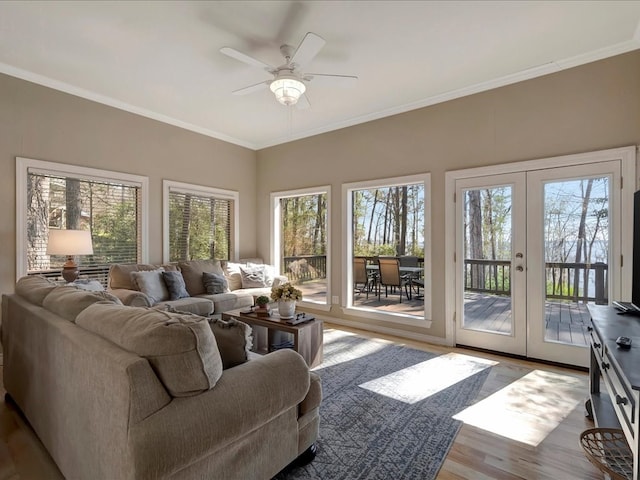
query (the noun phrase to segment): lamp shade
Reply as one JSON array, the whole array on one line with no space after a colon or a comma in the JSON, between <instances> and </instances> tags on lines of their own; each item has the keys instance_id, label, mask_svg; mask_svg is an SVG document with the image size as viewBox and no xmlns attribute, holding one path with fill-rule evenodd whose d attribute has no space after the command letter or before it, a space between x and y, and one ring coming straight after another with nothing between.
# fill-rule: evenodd
<instances>
[{"instance_id":1,"label":"lamp shade","mask_svg":"<svg viewBox=\"0 0 640 480\"><path fill-rule=\"evenodd\" d=\"M305 91L306 87L304 83L297 79L292 77L286 77L282 76L271 82L270 87L271 91L275 94L277 101L286 106L294 105Z\"/></svg>"},{"instance_id":2,"label":"lamp shade","mask_svg":"<svg viewBox=\"0 0 640 480\"><path fill-rule=\"evenodd\" d=\"M49 231L49 237L47 247L47 255L89 255L93 254L92 241L90 231L84 230L73 230L61 229L59 230L53 229Z\"/></svg>"}]
</instances>

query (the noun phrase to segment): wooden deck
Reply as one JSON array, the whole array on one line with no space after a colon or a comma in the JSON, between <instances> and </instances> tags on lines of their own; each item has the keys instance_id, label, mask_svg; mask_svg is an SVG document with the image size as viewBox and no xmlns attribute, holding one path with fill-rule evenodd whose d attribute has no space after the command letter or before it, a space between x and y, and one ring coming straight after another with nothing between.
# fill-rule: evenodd
<instances>
[{"instance_id":1,"label":"wooden deck","mask_svg":"<svg viewBox=\"0 0 640 480\"><path fill-rule=\"evenodd\" d=\"M588 345L589 337L587 329L590 317L586 305L582 303L576 303L568 301L547 301L545 305L545 340L584 346ZM465 325L470 328L479 330L509 333L511 320L510 298L503 296L465 293Z\"/></svg>"},{"instance_id":2,"label":"wooden deck","mask_svg":"<svg viewBox=\"0 0 640 480\"><path fill-rule=\"evenodd\" d=\"M589 338L587 328L590 318L585 304L566 301L547 301L545 307L545 340L584 346L588 346ZM477 330L504 333L510 333L511 323L510 298L505 296L481 294L466 292L465 297L465 325L469 328ZM390 313L411 315L419 317L423 316L424 306L423 299L418 297L414 294L410 301L403 293L402 302L397 292L391 293L386 297L383 290L379 301L376 292L370 292L367 299L366 293L354 293L353 302L354 307ZM302 289L304 298L322 301L326 298L326 284L322 282L305 282L297 287Z\"/></svg>"}]
</instances>

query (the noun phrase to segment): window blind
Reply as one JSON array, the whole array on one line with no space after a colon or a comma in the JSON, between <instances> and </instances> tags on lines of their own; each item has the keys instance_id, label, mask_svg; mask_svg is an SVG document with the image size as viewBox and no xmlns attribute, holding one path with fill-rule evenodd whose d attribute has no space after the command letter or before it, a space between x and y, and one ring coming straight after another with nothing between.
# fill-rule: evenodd
<instances>
[{"instance_id":1,"label":"window blind","mask_svg":"<svg viewBox=\"0 0 640 480\"><path fill-rule=\"evenodd\" d=\"M109 264L114 263L135 263L141 260L141 187L116 181L96 180L29 171L27 177L27 273L43 273L59 271L66 259L64 256L50 256L46 254L49 229L71 229L90 230L92 237L94 254L80 258L81 274L92 271L97 275L90 275L105 282Z\"/></svg>"},{"instance_id":2,"label":"window blind","mask_svg":"<svg viewBox=\"0 0 640 480\"><path fill-rule=\"evenodd\" d=\"M185 192L177 189L169 189L169 259L173 261L215 258L225 260L233 258L232 217L233 219L234 200L198 193Z\"/></svg>"}]
</instances>

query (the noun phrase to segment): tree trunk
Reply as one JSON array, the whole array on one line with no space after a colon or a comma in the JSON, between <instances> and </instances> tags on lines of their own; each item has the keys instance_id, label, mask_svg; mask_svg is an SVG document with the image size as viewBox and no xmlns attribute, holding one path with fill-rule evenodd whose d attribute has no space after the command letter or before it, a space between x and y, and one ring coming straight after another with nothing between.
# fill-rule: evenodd
<instances>
[{"instance_id":1,"label":"tree trunk","mask_svg":"<svg viewBox=\"0 0 640 480\"><path fill-rule=\"evenodd\" d=\"M406 249L407 217L407 186L403 186L401 190L400 213L399 240L398 251L398 255L406 255Z\"/></svg>"},{"instance_id":2,"label":"tree trunk","mask_svg":"<svg viewBox=\"0 0 640 480\"><path fill-rule=\"evenodd\" d=\"M40 270L48 270L50 267L50 260L46 252L49 227L49 203L50 181L47 177L36 175L28 175L27 196L27 207L28 211L27 220L27 271Z\"/></svg>"},{"instance_id":3,"label":"tree trunk","mask_svg":"<svg viewBox=\"0 0 640 480\"><path fill-rule=\"evenodd\" d=\"M588 179L586 189L583 195L580 222L578 232L578 237L576 247L575 263L578 264L582 262L582 251L585 240L585 234L586 220L590 199L591 191L593 183L593 179ZM580 268L574 268L573 296L575 301L578 301L579 291Z\"/></svg>"},{"instance_id":4,"label":"tree trunk","mask_svg":"<svg viewBox=\"0 0 640 480\"><path fill-rule=\"evenodd\" d=\"M471 190L467 192L469 212L469 253L471 259L484 259L483 248L482 219L481 194L479 190ZM473 282L471 286L474 288L483 289L485 284L483 269L481 265L476 265L471 268Z\"/></svg>"},{"instance_id":5,"label":"tree trunk","mask_svg":"<svg viewBox=\"0 0 640 480\"><path fill-rule=\"evenodd\" d=\"M68 178L66 180L66 228L75 230L81 228L81 216L82 212L81 193L81 185L80 180Z\"/></svg>"}]
</instances>

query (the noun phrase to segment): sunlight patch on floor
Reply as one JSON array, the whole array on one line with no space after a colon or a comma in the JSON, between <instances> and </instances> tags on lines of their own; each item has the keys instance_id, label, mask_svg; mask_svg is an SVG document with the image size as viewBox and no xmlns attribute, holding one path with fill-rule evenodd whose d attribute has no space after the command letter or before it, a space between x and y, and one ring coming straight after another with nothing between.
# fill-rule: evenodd
<instances>
[{"instance_id":1,"label":"sunlight patch on floor","mask_svg":"<svg viewBox=\"0 0 640 480\"><path fill-rule=\"evenodd\" d=\"M449 353L392 373L387 375L359 385L360 387L374 392L409 404L413 404L441 391L487 368L497 364L497 362L485 359L454 353Z\"/></svg>"},{"instance_id":2,"label":"sunlight patch on floor","mask_svg":"<svg viewBox=\"0 0 640 480\"><path fill-rule=\"evenodd\" d=\"M573 410L585 397L587 390L586 379L547 371L535 370L495 393L457 414L453 417L467 424L515 441L535 447L543 441Z\"/></svg>"}]
</instances>

